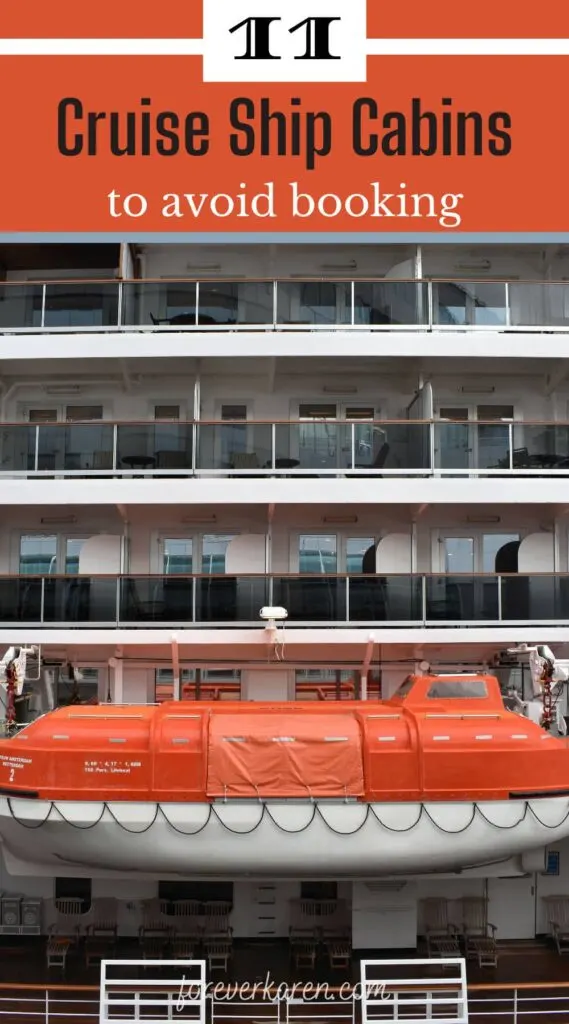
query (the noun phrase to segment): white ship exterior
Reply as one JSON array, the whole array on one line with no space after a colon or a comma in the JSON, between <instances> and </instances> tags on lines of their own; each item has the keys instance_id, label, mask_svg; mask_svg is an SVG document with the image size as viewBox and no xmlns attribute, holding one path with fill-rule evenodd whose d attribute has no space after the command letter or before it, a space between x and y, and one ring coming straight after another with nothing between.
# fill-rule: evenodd
<instances>
[{"instance_id":1,"label":"white ship exterior","mask_svg":"<svg viewBox=\"0 0 569 1024\"><path fill-rule=\"evenodd\" d=\"M561 245L451 244L433 244L3 245L0 291L0 654L15 645L38 648L26 663L26 684L16 707L20 724L65 703L141 704L175 700L189 710L193 700L281 701L389 698L411 673L496 673L505 695L530 702L533 694L527 659L511 650L522 644L548 644L560 659L569 655L569 381L566 348L569 325L569 252ZM483 898L500 940L530 939L550 932L551 903L569 888L568 796L553 801L540 827L528 820L515 842L506 842L490 814L476 826L487 851L484 865L452 867L459 839L430 826L433 837L398 836L389 862L374 866L371 830L344 856L322 824L292 846L264 824L272 861L232 864L232 837L214 824L199 837L202 855L216 870L185 872L180 836L173 832L166 859L156 855L144 808L124 810L129 828L121 833L77 807L70 814L79 826L69 841L59 819L34 832L44 810L37 804L16 809L31 827L19 830L2 797L0 891L42 902L41 931L57 920L57 900L118 901L118 934L135 936L152 901L205 900L227 906L234 938L286 938L308 903L321 905L350 931L353 949L410 949L425 931L424 900ZM196 827L200 813L184 807L172 811L182 829ZM567 712L565 686L557 690L559 723ZM301 825L304 809L275 812ZM507 805L495 813L507 826L514 810ZM415 808L399 810L401 830ZM161 843L168 843L168 822L160 821ZM258 812L247 807L239 828ZM317 852L329 842L329 864Z\"/></svg>"}]
</instances>

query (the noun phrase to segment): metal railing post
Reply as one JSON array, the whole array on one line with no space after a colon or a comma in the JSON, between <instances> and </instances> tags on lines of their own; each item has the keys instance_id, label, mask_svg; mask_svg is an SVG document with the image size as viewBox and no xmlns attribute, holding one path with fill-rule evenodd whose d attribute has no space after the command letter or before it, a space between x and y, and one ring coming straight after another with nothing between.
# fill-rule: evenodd
<instances>
[{"instance_id":1,"label":"metal railing post","mask_svg":"<svg viewBox=\"0 0 569 1024\"><path fill-rule=\"evenodd\" d=\"M422 575L421 580L421 592L422 614L422 624L426 627L427 621L427 577L424 575Z\"/></svg>"},{"instance_id":2,"label":"metal railing post","mask_svg":"<svg viewBox=\"0 0 569 1024\"><path fill-rule=\"evenodd\" d=\"M514 468L513 463L513 428L514 424L510 421L508 424L508 434L509 456L509 468L511 472Z\"/></svg>"},{"instance_id":3,"label":"metal railing post","mask_svg":"<svg viewBox=\"0 0 569 1024\"><path fill-rule=\"evenodd\" d=\"M433 282L428 280L427 284L428 306L428 328L431 332L433 328Z\"/></svg>"},{"instance_id":4,"label":"metal railing post","mask_svg":"<svg viewBox=\"0 0 569 1024\"><path fill-rule=\"evenodd\" d=\"M122 327L123 311L123 282L119 280L118 285L117 317L118 322L116 326L120 329Z\"/></svg>"},{"instance_id":5,"label":"metal railing post","mask_svg":"<svg viewBox=\"0 0 569 1024\"><path fill-rule=\"evenodd\" d=\"M518 989L514 989L513 1002L513 1024L517 1024L518 1016Z\"/></svg>"},{"instance_id":6,"label":"metal railing post","mask_svg":"<svg viewBox=\"0 0 569 1024\"><path fill-rule=\"evenodd\" d=\"M275 279L273 282L273 300L272 323L272 327L274 331L276 329L278 312L278 283Z\"/></svg>"},{"instance_id":7,"label":"metal railing post","mask_svg":"<svg viewBox=\"0 0 569 1024\"><path fill-rule=\"evenodd\" d=\"M46 989L45 994L45 1024L49 1024L49 991L50 990Z\"/></svg>"},{"instance_id":8,"label":"metal railing post","mask_svg":"<svg viewBox=\"0 0 569 1024\"><path fill-rule=\"evenodd\" d=\"M34 471L37 472L39 468L39 432L40 428L39 425L36 425L35 432L35 441L34 464Z\"/></svg>"},{"instance_id":9,"label":"metal railing post","mask_svg":"<svg viewBox=\"0 0 569 1024\"><path fill-rule=\"evenodd\" d=\"M497 575L497 583L498 591L497 595L498 613L498 621L502 621L503 614L502 603L502 579L501 575Z\"/></svg>"},{"instance_id":10,"label":"metal railing post","mask_svg":"<svg viewBox=\"0 0 569 1024\"><path fill-rule=\"evenodd\" d=\"M116 588L115 601L116 605L115 610L115 617L116 625L118 626L121 616L121 589L122 577L117 575L116 580Z\"/></svg>"},{"instance_id":11,"label":"metal railing post","mask_svg":"<svg viewBox=\"0 0 569 1024\"><path fill-rule=\"evenodd\" d=\"M43 329L45 326L45 322L46 300L46 291L47 285L44 283L42 286L41 309L40 319L41 321L40 325Z\"/></svg>"},{"instance_id":12,"label":"metal railing post","mask_svg":"<svg viewBox=\"0 0 569 1024\"><path fill-rule=\"evenodd\" d=\"M43 624L44 622L45 608L45 576L42 576L41 580L40 597L40 623Z\"/></svg>"},{"instance_id":13,"label":"metal railing post","mask_svg":"<svg viewBox=\"0 0 569 1024\"><path fill-rule=\"evenodd\" d=\"M433 475L435 471L436 449L435 424L434 421L429 421L429 452L430 470Z\"/></svg>"},{"instance_id":14,"label":"metal railing post","mask_svg":"<svg viewBox=\"0 0 569 1024\"><path fill-rule=\"evenodd\" d=\"M271 425L271 468L274 470L276 467L276 424L274 421Z\"/></svg>"},{"instance_id":15,"label":"metal railing post","mask_svg":"<svg viewBox=\"0 0 569 1024\"><path fill-rule=\"evenodd\" d=\"M346 591L345 598L345 614L346 622L349 623L350 621L350 577L346 575L345 582L346 586L345 587Z\"/></svg>"},{"instance_id":16,"label":"metal railing post","mask_svg":"<svg viewBox=\"0 0 569 1024\"><path fill-rule=\"evenodd\" d=\"M191 577L192 595L192 622L195 624L197 621L196 615L197 607L197 579L195 575Z\"/></svg>"},{"instance_id":17,"label":"metal railing post","mask_svg":"<svg viewBox=\"0 0 569 1024\"><path fill-rule=\"evenodd\" d=\"M113 471L116 471L118 467L117 464L118 442L118 424L114 422L113 427L112 454L112 465Z\"/></svg>"},{"instance_id":18,"label":"metal railing post","mask_svg":"<svg viewBox=\"0 0 569 1024\"><path fill-rule=\"evenodd\" d=\"M351 463L350 468L355 470L355 424L353 421L350 425L351 431L350 445L351 451ZM373 460L373 444L371 454ZM372 438L373 436L373 428L372 430Z\"/></svg>"}]
</instances>

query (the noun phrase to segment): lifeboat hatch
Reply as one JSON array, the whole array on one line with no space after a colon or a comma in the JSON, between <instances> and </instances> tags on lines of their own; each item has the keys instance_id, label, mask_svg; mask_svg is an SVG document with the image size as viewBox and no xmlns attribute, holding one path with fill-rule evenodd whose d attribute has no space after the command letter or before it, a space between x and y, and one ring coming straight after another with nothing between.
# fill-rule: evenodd
<instances>
[{"instance_id":1,"label":"lifeboat hatch","mask_svg":"<svg viewBox=\"0 0 569 1024\"><path fill-rule=\"evenodd\" d=\"M207 794L208 798L334 798L361 797L365 794L361 734L356 718L347 715L293 714L280 710L278 714L256 714L246 717L240 714L213 715L210 720Z\"/></svg>"}]
</instances>

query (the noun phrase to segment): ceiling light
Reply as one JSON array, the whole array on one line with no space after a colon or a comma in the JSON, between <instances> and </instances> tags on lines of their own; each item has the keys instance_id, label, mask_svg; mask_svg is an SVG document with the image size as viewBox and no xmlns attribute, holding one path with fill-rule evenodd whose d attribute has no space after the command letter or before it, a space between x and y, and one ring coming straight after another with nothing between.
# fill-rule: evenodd
<instances>
[{"instance_id":1,"label":"ceiling light","mask_svg":"<svg viewBox=\"0 0 569 1024\"><path fill-rule=\"evenodd\" d=\"M181 522L187 524L198 524L217 523L217 515L204 515L202 516L198 515L195 516L186 516L181 519Z\"/></svg>"},{"instance_id":2,"label":"ceiling light","mask_svg":"<svg viewBox=\"0 0 569 1024\"><path fill-rule=\"evenodd\" d=\"M472 516L467 516L466 521L470 523L478 523L482 524L499 523L501 522L501 516L494 516L490 515L486 516L482 515L470 515Z\"/></svg>"},{"instance_id":3,"label":"ceiling light","mask_svg":"<svg viewBox=\"0 0 569 1024\"><path fill-rule=\"evenodd\" d=\"M67 516L50 516L42 517L39 521L43 524L71 524L77 522L77 517L73 515Z\"/></svg>"},{"instance_id":4,"label":"ceiling light","mask_svg":"<svg viewBox=\"0 0 569 1024\"><path fill-rule=\"evenodd\" d=\"M339 516L324 516L322 520L323 523L332 524L352 524L358 522L358 515L349 515L343 516Z\"/></svg>"}]
</instances>

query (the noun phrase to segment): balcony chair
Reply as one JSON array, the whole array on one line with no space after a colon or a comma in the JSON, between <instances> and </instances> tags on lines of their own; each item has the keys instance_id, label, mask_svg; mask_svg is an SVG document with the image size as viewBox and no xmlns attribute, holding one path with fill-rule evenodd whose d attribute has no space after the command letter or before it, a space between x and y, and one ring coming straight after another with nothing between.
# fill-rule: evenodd
<instances>
[{"instance_id":1,"label":"balcony chair","mask_svg":"<svg viewBox=\"0 0 569 1024\"><path fill-rule=\"evenodd\" d=\"M230 468L235 470L252 469L259 469L260 465L257 453L253 452L236 452L229 455ZM252 476L256 476L258 474L251 474Z\"/></svg>"},{"instance_id":2,"label":"balcony chair","mask_svg":"<svg viewBox=\"0 0 569 1024\"><path fill-rule=\"evenodd\" d=\"M47 969L58 969L65 973L66 965L67 955L73 943L71 939L58 935L52 934L48 936L46 948L46 961Z\"/></svg>"},{"instance_id":3,"label":"balcony chair","mask_svg":"<svg viewBox=\"0 0 569 1024\"><path fill-rule=\"evenodd\" d=\"M168 916L174 930L177 939L188 938L194 942L194 946L199 940L199 935L203 931L202 918L202 906L197 900L175 900L170 903Z\"/></svg>"},{"instance_id":4,"label":"balcony chair","mask_svg":"<svg viewBox=\"0 0 569 1024\"><path fill-rule=\"evenodd\" d=\"M190 474L192 463L191 453L186 451L173 449L174 450L165 449L156 451L156 469L181 469L185 470Z\"/></svg>"},{"instance_id":5,"label":"balcony chair","mask_svg":"<svg viewBox=\"0 0 569 1024\"><path fill-rule=\"evenodd\" d=\"M110 958L114 955L117 941L117 901L113 898L94 899L90 912L91 922L87 925L84 952L86 968L88 968L99 963L101 959Z\"/></svg>"},{"instance_id":6,"label":"balcony chair","mask_svg":"<svg viewBox=\"0 0 569 1024\"><path fill-rule=\"evenodd\" d=\"M50 936L60 939L68 939L70 945L78 945L81 929L88 922L88 915L85 911L83 901L79 899L60 898L53 901L56 914L56 920L49 930Z\"/></svg>"},{"instance_id":7,"label":"balcony chair","mask_svg":"<svg viewBox=\"0 0 569 1024\"><path fill-rule=\"evenodd\" d=\"M214 901L202 904L203 924L205 935L231 935L231 929L229 923L229 918L232 908L231 903L223 901Z\"/></svg>"},{"instance_id":8,"label":"balcony chair","mask_svg":"<svg viewBox=\"0 0 569 1024\"><path fill-rule=\"evenodd\" d=\"M479 967L496 967L498 958L496 939L497 928L487 920L488 902L486 898L462 898L462 908L463 932L466 959L477 960Z\"/></svg>"},{"instance_id":9,"label":"balcony chair","mask_svg":"<svg viewBox=\"0 0 569 1024\"><path fill-rule=\"evenodd\" d=\"M290 957L296 969L314 969L320 940L319 930L315 927L307 928L297 928L291 927L289 930L289 937Z\"/></svg>"},{"instance_id":10,"label":"balcony chair","mask_svg":"<svg viewBox=\"0 0 569 1024\"><path fill-rule=\"evenodd\" d=\"M327 954L330 968L334 970L347 970L351 967L352 955L351 938L349 929L332 929L322 928L322 942Z\"/></svg>"},{"instance_id":11,"label":"balcony chair","mask_svg":"<svg viewBox=\"0 0 569 1024\"><path fill-rule=\"evenodd\" d=\"M444 958L460 956L460 949L459 930L449 918L449 900L442 898L429 898L421 901L424 928L427 947L427 954L429 958Z\"/></svg>"},{"instance_id":12,"label":"balcony chair","mask_svg":"<svg viewBox=\"0 0 569 1024\"><path fill-rule=\"evenodd\" d=\"M356 463L354 468L361 469L377 470L384 467L390 451L390 445L386 442L380 447L375 456L372 463Z\"/></svg>"},{"instance_id":13,"label":"balcony chair","mask_svg":"<svg viewBox=\"0 0 569 1024\"><path fill-rule=\"evenodd\" d=\"M553 938L559 955L569 954L569 896L552 896L543 898L547 908L548 921L551 933Z\"/></svg>"},{"instance_id":14,"label":"balcony chair","mask_svg":"<svg viewBox=\"0 0 569 1024\"><path fill-rule=\"evenodd\" d=\"M233 954L232 928L225 928L221 927L219 931L211 932L204 937L203 946L210 970L222 970L227 971L230 960Z\"/></svg>"}]
</instances>

